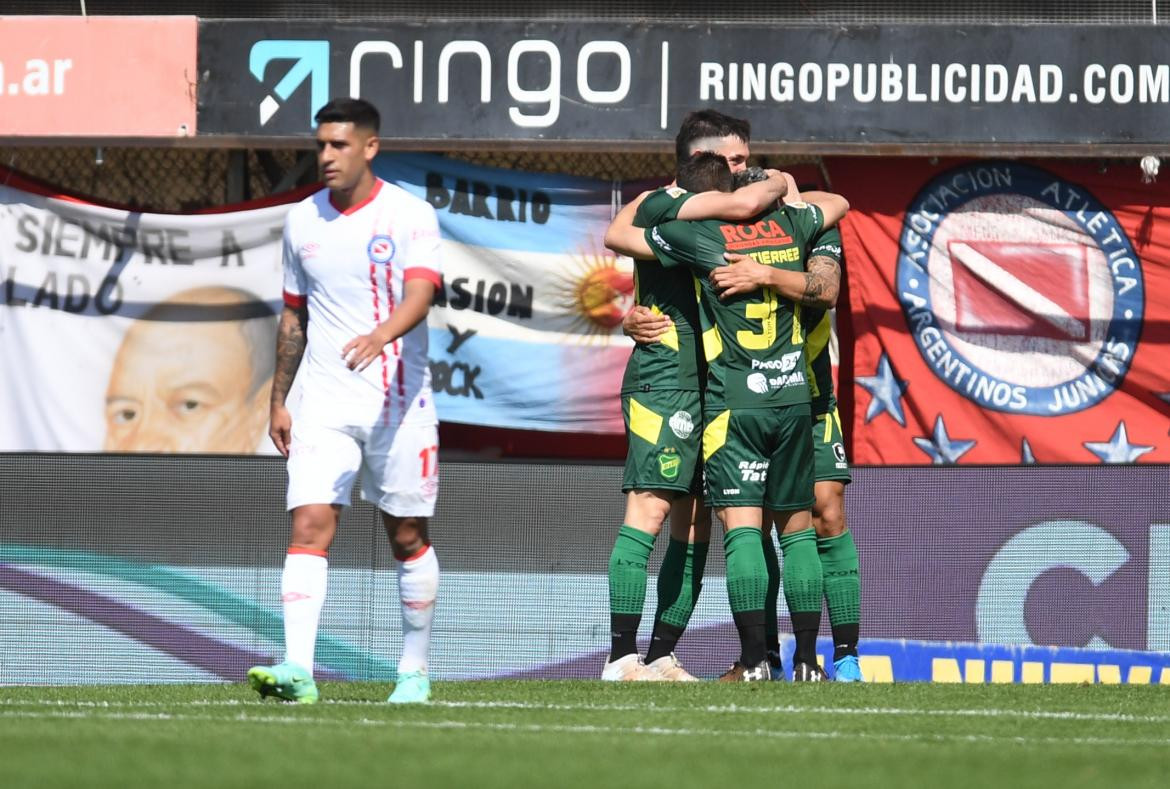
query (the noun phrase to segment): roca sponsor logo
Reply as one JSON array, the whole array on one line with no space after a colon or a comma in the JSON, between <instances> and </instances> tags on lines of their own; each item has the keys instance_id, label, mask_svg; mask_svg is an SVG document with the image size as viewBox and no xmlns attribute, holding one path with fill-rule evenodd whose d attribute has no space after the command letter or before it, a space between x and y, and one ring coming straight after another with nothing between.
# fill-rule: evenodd
<instances>
[{"instance_id":1,"label":"roca sponsor logo","mask_svg":"<svg viewBox=\"0 0 1170 789\"><path fill-rule=\"evenodd\" d=\"M909 206L903 223L896 279L899 300L917 348L934 374L959 394L989 410L1054 417L1083 410L1100 402L1121 384L1136 350L1143 316L1144 286L1140 260L1120 223L1085 188L1036 167L1013 162L979 162L948 170L927 183Z\"/></svg>"}]
</instances>

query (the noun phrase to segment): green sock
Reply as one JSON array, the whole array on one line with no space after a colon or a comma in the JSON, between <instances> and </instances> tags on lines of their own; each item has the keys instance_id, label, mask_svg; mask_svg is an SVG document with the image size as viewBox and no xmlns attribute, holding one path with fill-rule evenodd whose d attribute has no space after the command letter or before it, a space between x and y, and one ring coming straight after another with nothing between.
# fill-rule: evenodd
<instances>
[{"instance_id":1,"label":"green sock","mask_svg":"<svg viewBox=\"0 0 1170 789\"><path fill-rule=\"evenodd\" d=\"M855 542L850 531L846 530L842 534L828 538L818 538L817 547L824 573L824 592L828 607L835 648L835 661L848 654L856 655L860 614L860 589L859 560Z\"/></svg>"},{"instance_id":2,"label":"green sock","mask_svg":"<svg viewBox=\"0 0 1170 789\"><path fill-rule=\"evenodd\" d=\"M808 612L821 610L824 591L822 568L817 549L815 531L811 528L780 536L779 542L784 561L783 570L783 590L790 612Z\"/></svg>"},{"instance_id":3,"label":"green sock","mask_svg":"<svg viewBox=\"0 0 1170 789\"><path fill-rule=\"evenodd\" d=\"M709 546L708 542L689 544L683 541L670 539L657 580L658 604L650 646L646 656L646 663L652 662L673 652L691 617L701 589L704 569Z\"/></svg>"},{"instance_id":4,"label":"green sock","mask_svg":"<svg viewBox=\"0 0 1170 789\"><path fill-rule=\"evenodd\" d=\"M742 527L729 530L723 535L726 558L726 580L730 606L740 639L741 647L740 662L749 667L758 665L766 657L764 611L767 586L767 572L759 529Z\"/></svg>"},{"instance_id":5,"label":"green sock","mask_svg":"<svg viewBox=\"0 0 1170 789\"><path fill-rule=\"evenodd\" d=\"M611 660L637 651L636 634L645 599L648 560L654 544L654 537L624 524L620 529L611 554L608 571L611 622Z\"/></svg>"},{"instance_id":6,"label":"green sock","mask_svg":"<svg viewBox=\"0 0 1170 789\"><path fill-rule=\"evenodd\" d=\"M767 570L758 529L747 527L728 530L723 537L726 557L726 579L730 608L733 613L744 611L764 610L767 585Z\"/></svg>"},{"instance_id":7,"label":"green sock","mask_svg":"<svg viewBox=\"0 0 1170 789\"><path fill-rule=\"evenodd\" d=\"M781 583L781 571L771 533L763 534L763 551L767 574L767 586L765 602L765 639L768 650L779 653L778 612L778 600Z\"/></svg>"},{"instance_id":8,"label":"green sock","mask_svg":"<svg viewBox=\"0 0 1170 789\"><path fill-rule=\"evenodd\" d=\"M779 541L783 556L783 587L791 618L796 643L794 661L816 665L816 638L819 630L824 589L821 562L817 551L815 532L812 527L781 536Z\"/></svg>"},{"instance_id":9,"label":"green sock","mask_svg":"<svg viewBox=\"0 0 1170 789\"><path fill-rule=\"evenodd\" d=\"M689 544L680 540L670 539L659 573L657 585L658 595L658 609L655 618L677 627L685 628L693 612L701 588L709 542Z\"/></svg>"}]
</instances>

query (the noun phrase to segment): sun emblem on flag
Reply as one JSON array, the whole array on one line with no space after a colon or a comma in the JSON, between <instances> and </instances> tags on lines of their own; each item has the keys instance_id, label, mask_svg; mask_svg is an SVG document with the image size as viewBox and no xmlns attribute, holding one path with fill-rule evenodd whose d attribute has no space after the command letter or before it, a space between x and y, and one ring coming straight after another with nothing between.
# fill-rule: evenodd
<instances>
[{"instance_id":1,"label":"sun emblem on flag","mask_svg":"<svg viewBox=\"0 0 1170 789\"><path fill-rule=\"evenodd\" d=\"M586 252L571 257L572 263L564 278L564 294L562 305L573 318L573 332L596 336L607 336L620 326L623 318L634 305L634 279L629 260L592 252Z\"/></svg>"}]
</instances>

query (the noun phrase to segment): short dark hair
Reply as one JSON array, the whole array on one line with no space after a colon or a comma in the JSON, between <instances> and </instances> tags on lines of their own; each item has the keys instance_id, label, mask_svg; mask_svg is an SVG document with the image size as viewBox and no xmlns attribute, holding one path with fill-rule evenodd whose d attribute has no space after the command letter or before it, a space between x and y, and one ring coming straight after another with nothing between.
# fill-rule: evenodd
<instances>
[{"instance_id":1,"label":"short dark hair","mask_svg":"<svg viewBox=\"0 0 1170 789\"><path fill-rule=\"evenodd\" d=\"M676 138L676 163L680 165L689 159L692 153L691 146L698 140L710 137L722 138L729 136L739 137L745 144L750 142L750 121L729 116L715 110L708 109L691 112L684 118Z\"/></svg>"},{"instance_id":2,"label":"short dark hair","mask_svg":"<svg viewBox=\"0 0 1170 789\"><path fill-rule=\"evenodd\" d=\"M676 181L678 186L691 192L719 191L728 192L732 190L732 174L725 158L713 152L698 152L678 167Z\"/></svg>"},{"instance_id":3,"label":"short dark hair","mask_svg":"<svg viewBox=\"0 0 1170 789\"><path fill-rule=\"evenodd\" d=\"M767 180L769 176L766 170L761 167L750 167L733 174L733 188L738 189L750 184Z\"/></svg>"},{"instance_id":4,"label":"short dark hair","mask_svg":"<svg viewBox=\"0 0 1170 789\"><path fill-rule=\"evenodd\" d=\"M373 104L363 99L343 98L335 98L323 106L315 115L315 121L319 124L352 122L356 128L361 128L371 131L376 135L380 129L380 114Z\"/></svg>"}]
</instances>

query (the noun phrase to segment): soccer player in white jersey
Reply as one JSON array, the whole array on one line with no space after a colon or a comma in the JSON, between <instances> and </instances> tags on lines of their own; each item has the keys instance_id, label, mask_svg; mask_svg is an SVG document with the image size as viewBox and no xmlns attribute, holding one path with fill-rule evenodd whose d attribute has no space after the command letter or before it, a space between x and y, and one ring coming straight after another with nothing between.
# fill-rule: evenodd
<instances>
[{"instance_id":1,"label":"soccer player in white jersey","mask_svg":"<svg viewBox=\"0 0 1170 789\"><path fill-rule=\"evenodd\" d=\"M290 209L284 228L284 308L280 320L270 412L270 435L278 450L288 458L288 506L293 524L281 582L286 652L284 663L248 670L249 683L261 694L308 704L319 699L313 675L315 641L326 588L328 551L355 478L360 478L362 497L378 506L397 563L404 643L391 703L418 703L430 700L427 658L440 570L427 534L427 518L433 515L437 491L437 423L428 367L426 315L439 280L439 232L436 214L430 204L375 176L370 165L379 148L377 109L364 100L334 99L316 113L318 160L325 188ZM285 400L295 376L300 378L301 400L287 408Z\"/></svg>"}]
</instances>

